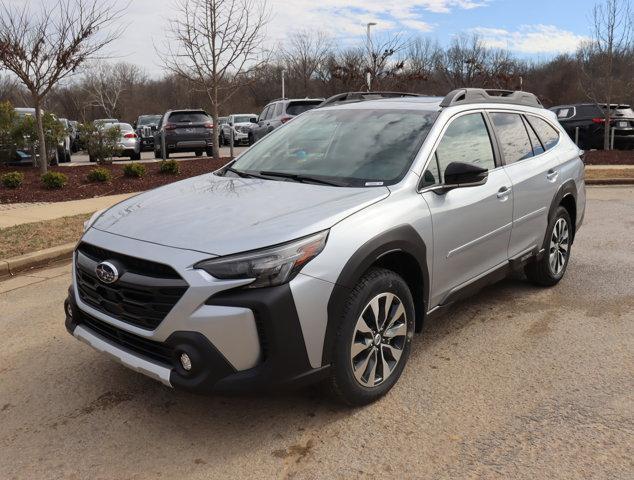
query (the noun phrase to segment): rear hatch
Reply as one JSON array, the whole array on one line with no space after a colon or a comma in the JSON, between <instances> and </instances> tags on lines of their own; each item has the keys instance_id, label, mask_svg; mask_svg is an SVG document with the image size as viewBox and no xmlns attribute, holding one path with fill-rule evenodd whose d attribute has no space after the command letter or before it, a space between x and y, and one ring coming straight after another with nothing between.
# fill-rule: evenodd
<instances>
[{"instance_id":1,"label":"rear hatch","mask_svg":"<svg viewBox=\"0 0 634 480\"><path fill-rule=\"evenodd\" d=\"M202 111L189 111L187 112L175 112L170 115L165 128L169 137L175 137L178 142L200 141L211 136L212 126L212 120L206 112Z\"/></svg>"},{"instance_id":2,"label":"rear hatch","mask_svg":"<svg viewBox=\"0 0 634 480\"><path fill-rule=\"evenodd\" d=\"M634 135L634 112L629 105L610 105L610 114L612 118L612 127L616 129L618 134L630 134Z\"/></svg>"}]
</instances>

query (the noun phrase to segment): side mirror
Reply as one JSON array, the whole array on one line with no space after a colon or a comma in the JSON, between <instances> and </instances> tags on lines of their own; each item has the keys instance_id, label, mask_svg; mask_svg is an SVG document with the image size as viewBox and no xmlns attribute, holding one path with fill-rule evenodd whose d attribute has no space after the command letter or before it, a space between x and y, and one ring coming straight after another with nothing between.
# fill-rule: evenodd
<instances>
[{"instance_id":1,"label":"side mirror","mask_svg":"<svg viewBox=\"0 0 634 480\"><path fill-rule=\"evenodd\" d=\"M482 185L486 183L488 176L488 169L469 163L457 162L452 162L446 166L444 174L444 186L451 188L456 188Z\"/></svg>"}]
</instances>

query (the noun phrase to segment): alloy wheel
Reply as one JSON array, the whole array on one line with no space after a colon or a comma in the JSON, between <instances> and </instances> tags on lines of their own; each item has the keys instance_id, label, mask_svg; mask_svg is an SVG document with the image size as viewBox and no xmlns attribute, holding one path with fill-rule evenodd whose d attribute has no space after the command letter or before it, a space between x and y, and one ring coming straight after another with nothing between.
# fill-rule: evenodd
<instances>
[{"instance_id":1,"label":"alloy wheel","mask_svg":"<svg viewBox=\"0 0 634 480\"><path fill-rule=\"evenodd\" d=\"M569 252L569 233L568 222L563 218L559 218L554 225L551 237L549 251L549 261L551 272L556 276L560 275L565 267Z\"/></svg>"},{"instance_id":2,"label":"alloy wheel","mask_svg":"<svg viewBox=\"0 0 634 480\"><path fill-rule=\"evenodd\" d=\"M373 297L362 311L356 323L351 344L350 355L352 370L355 378L363 387L375 387L385 381L395 370L399 363L406 343L407 327L407 318L403 302L394 294L386 292Z\"/></svg>"}]
</instances>

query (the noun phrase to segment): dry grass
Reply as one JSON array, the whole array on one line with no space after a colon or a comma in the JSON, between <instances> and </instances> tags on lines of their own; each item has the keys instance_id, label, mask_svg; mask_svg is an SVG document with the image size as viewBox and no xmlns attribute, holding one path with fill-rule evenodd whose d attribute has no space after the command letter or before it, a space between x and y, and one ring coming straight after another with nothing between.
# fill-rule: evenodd
<instances>
[{"instance_id":1,"label":"dry grass","mask_svg":"<svg viewBox=\"0 0 634 480\"><path fill-rule=\"evenodd\" d=\"M598 180L611 179L634 178L634 168L626 168L622 169L618 168L608 169L593 168L591 169L586 169L585 174L585 178L588 180Z\"/></svg>"},{"instance_id":2,"label":"dry grass","mask_svg":"<svg viewBox=\"0 0 634 480\"><path fill-rule=\"evenodd\" d=\"M74 216L39 222L24 224L0 229L0 259L12 257L76 241L80 238L83 231L83 224L92 214L82 214Z\"/></svg>"}]
</instances>

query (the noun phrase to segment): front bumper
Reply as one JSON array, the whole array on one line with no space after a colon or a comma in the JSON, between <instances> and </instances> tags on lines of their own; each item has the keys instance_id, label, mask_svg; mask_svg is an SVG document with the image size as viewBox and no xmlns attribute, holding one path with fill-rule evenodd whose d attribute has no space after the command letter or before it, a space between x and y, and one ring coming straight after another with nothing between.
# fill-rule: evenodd
<instances>
[{"instance_id":1,"label":"front bumper","mask_svg":"<svg viewBox=\"0 0 634 480\"><path fill-rule=\"evenodd\" d=\"M246 290L230 285L220 289L217 281L188 268L178 272L189 282L190 287L173 309L154 330L143 329L112 317L82 301L77 285L77 255L74 262L73 284L65 304L67 330L75 337L99 351L107 354L126 366L172 387L198 393L254 391L301 385L318 381L326 376L328 367L311 366L302 327L305 317L300 320L290 284L269 288ZM307 277L300 280L301 287L313 291L321 287L325 296L329 290L325 282ZM193 369L185 371L180 362L182 352L191 357ZM120 239L121 247L132 241L128 239ZM166 247L157 247L159 256ZM113 240L109 234L103 241Z\"/></svg>"}]
</instances>

